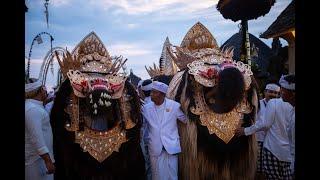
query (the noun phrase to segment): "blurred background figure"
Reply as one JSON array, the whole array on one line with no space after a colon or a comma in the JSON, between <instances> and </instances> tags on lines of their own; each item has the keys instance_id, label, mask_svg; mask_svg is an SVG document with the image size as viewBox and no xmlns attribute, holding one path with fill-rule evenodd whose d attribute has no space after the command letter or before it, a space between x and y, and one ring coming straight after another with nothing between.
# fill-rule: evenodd
<instances>
[{"instance_id":1,"label":"blurred background figure","mask_svg":"<svg viewBox=\"0 0 320 180\"><path fill-rule=\"evenodd\" d=\"M142 126L141 131L141 139L140 143L143 153L145 159L146 177L147 180L151 180L152 178L151 168L149 152L148 147L148 136L149 132L148 131L147 126ZM152 88L152 80L150 79L145 79L141 84L141 91L142 97L144 97L142 106L151 102L152 102L151 99L150 95ZM143 120L144 122L144 119Z\"/></svg>"}]
</instances>

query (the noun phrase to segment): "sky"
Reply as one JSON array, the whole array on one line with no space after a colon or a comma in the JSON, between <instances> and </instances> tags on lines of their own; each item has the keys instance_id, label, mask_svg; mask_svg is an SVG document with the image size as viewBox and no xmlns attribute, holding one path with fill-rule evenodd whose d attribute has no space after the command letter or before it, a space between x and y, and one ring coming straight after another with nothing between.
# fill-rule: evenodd
<instances>
[{"instance_id":1,"label":"sky","mask_svg":"<svg viewBox=\"0 0 320 180\"><path fill-rule=\"evenodd\" d=\"M29 11L25 13L25 64L27 61L32 41L36 35L42 32L47 32L54 37L53 47L59 47L66 48L70 51L88 34L93 31L99 36L111 56L117 55L121 55L128 59L126 65L128 70L132 69L135 74L143 79L150 78L144 66L151 66L154 62L158 64L164 42L167 36L173 45L180 45L183 38L189 29L198 21L207 27L217 41L220 47L226 40L239 31L239 27L240 21L235 22L225 19L216 8L217 0L49 0L49 27L47 27L44 11L44 0L24 0ZM249 32L257 37L262 33L275 21L278 16L289 4L292 0L277 0L267 15L248 21ZM44 58L50 49L50 41L49 36L41 35L43 43L38 45L36 41L32 47L30 77L38 77L41 65ZM56 60L53 65L53 74L49 68L46 85L49 89L56 84L57 78L57 74L59 67ZM270 47L272 40L260 39ZM282 45L288 45L285 41L281 40Z\"/></svg>"}]
</instances>

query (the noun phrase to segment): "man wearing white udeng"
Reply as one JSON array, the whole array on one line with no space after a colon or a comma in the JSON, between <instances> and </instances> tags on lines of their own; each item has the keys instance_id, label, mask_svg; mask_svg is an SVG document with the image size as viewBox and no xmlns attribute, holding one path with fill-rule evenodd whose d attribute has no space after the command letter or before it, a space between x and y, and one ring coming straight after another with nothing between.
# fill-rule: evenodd
<instances>
[{"instance_id":1,"label":"man wearing white udeng","mask_svg":"<svg viewBox=\"0 0 320 180\"><path fill-rule=\"evenodd\" d=\"M179 103L169 99L165 98L168 86L162 82L154 81L152 85L151 98L152 102L143 106L142 111L145 123L144 126L147 126L149 134L148 140L148 144L151 164L152 176L152 180L178 180L178 155L181 151L180 142L178 131L177 123L177 119L185 123L186 119L184 113L181 111Z\"/></svg>"},{"instance_id":2,"label":"man wearing white udeng","mask_svg":"<svg viewBox=\"0 0 320 180\"><path fill-rule=\"evenodd\" d=\"M25 180L53 180L53 174L55 170L53 154L53 142L52 131L50 123L49 116L48 112L44 108L43 102L47 97L47 93L45 88L40 81L36 81L25 85L25 94L26 98L25 103Z\"/></svg>"}]
</instances>

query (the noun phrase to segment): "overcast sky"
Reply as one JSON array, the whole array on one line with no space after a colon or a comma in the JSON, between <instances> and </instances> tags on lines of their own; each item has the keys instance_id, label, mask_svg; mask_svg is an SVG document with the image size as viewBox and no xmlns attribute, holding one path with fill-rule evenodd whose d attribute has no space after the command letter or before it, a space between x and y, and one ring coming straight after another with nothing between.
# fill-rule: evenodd
<instances>
[{"instance_id":1,"label":"overcast sky","mask_svg":"<svg viewBox=\"0 0 320 180\"><path fill-rule=\"evenodd\" d=\"M49 28L47 28L44 11L44 0L25 0L28 10L25 14L25 56L28 57L29 52L32 40L37 34L44 31L50 33L54 38L53 47L57 46L67 48L71 51L86 35L93 31L98 35L111 55L121 55L128 58L127 65L127 69L133 69L134 73L144 79L149 78L144 66L152 65L154 61L158 64L163 44L167 36L172 44L179 45L187 32L195 23L199 21L206 26L216 39L220 47L226 40L239 31L238 25L241 21L235 22L224 19L220 13L216 9L217 0L49 0ZM283 10L287 7L291 0L277 0L275 4L268 14L255 20L249 21L249 32L257 37L266 30ZM48 37L44 35L42 44L34 43L31 58L31 77L38 77L40 67L44 57L50 49L50 41ZM58 65L55 61L54 66L54 76L49 71L47 82L49 88L56 83L56 77ZM272 40L260 39L271 47ZM283 45L286 45L285 41L281 41Z\"/></svg>"}]
</instances>

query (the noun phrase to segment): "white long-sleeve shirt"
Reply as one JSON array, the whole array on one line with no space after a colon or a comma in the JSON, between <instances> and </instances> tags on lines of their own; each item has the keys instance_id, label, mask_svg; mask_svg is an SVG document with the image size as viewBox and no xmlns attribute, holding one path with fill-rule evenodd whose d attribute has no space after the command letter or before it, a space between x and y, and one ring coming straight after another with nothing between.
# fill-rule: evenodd
<instances>
[{"instance_id":1,"label":"white long-sleeve shirt","mask_svg":"<svg viewBox=\"0 0 320 180\"><path fill-rule=\"evenodd\" d=\"M143 138L143 139L146 143L147 145L148 139L148 129L146 124L144 122L141 128L141 135ZM147 97L145 97L144 101L144 105L145 105L152 102L151 97L149 96ZM142 120L145 121L145 119Z\"/></svg>"},{"instance_id":2,"label":"white long-sleeve shirt","mask_svg":"<svg viewBox=\"0 0 320 180\"><path fill-rule=\"evenodd\" d=\"M281 97L277 99L271 99L268 103L263 117L260 122L253 125L244 129L245 135L253 134L255 132L263 130L266 130L266 135L264 141L264 147L270 151L281 161L291 162L292 156L291 158L289 143L289 138L287 132L288 125L290 120L289 116L291 111L293 107L288 103L283 101Z\"/></svg>"},{"instance_id":3,"label":"white long-sleeve shirt","mask_svg":"<svg viewBox=\"0 0 320 180\"><path fill-rule=\"evenodd\" d=\"M145 97L144 102L144 104L148 104L148 103L152 102L151 97L149 96L147 97Z\"/></svg>"},{"instance_id":4,"label":"white long-sleeve shirt","mask_svg":"<svg viewBox=\"0 0 320 180\"><path fill-rule=\"evenodd\" d=\"M54 163L53 152L53 137L48 112L44 109L43 102L32 99L27 99L25 102L25 165L29 165L39 159L41 155L49 153L51 159Z\"/></svg>"},{"instance_id":5,"label":"white long-sleeve shirt","mask_svg":"<svg viewBox=\"0 0 320 180\"><path fill-rule=\"evenodd\" d=\"M292 159L290 167L291 171L294 172L294 168L295 154L295 106L291 111L289 115L290 119L289 125L287 130L289 139L290 149L290 153L292 157Z\"/></svg>"},{"instance_id":6,"label":"white long-sleeve shirt","mask_svg":"<svg viewBox=\"0 0 320 180\"><path fill-rule=\"evenodd\" d=\"M169 154L175 154L181 152L180 142L180 138L178 132L177 120L186 123L187 120L184 114L180 108L180 103L174 101L166 98L163 104L159 106L157 106L152 102L143 106L142 113L144 118L144 122L148 129L148 142L149 152L151 156L160 156L162 149L163 146Z\"/></svg>"},{"instance_id":7,"label":"white long-sleeve shirt","mask_svg":"<svg viewBox=\"0 0 320 180\"><path fill-rule=\"evenodd\" d=\"M55 101L52 101L50 102L45 105L45 109L48 113L50 115L52 107L53 107L53 102Z\"/></svg>"},{"instance_id":8,"label":"white long-sleeve shirt","mask_svg":"<svg viewBox=\"0 0 320 180\"><path fill-rule=\"evenodd\" d=\"M264 118L264 115L267 103L266 99L264 99L266 98L262 99L259 101L260 105L260 107L259 111L257 115L257 118L256 123L259 123L263 121L260 119ZM266 132L264 131L258 131L254 134L256 134L256 137L257 141L262 142L264 141L265 136Z\"/></svg>"}]
</instances>

